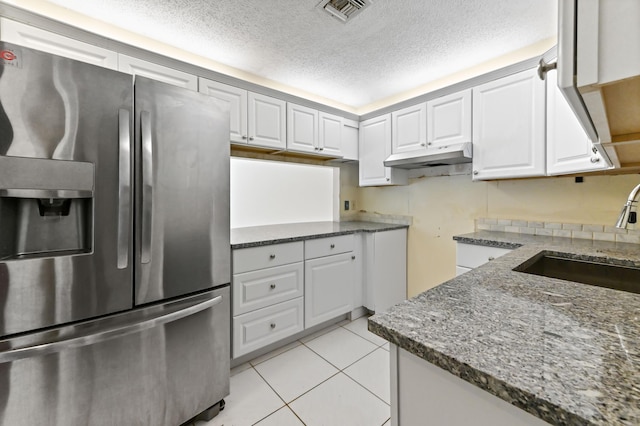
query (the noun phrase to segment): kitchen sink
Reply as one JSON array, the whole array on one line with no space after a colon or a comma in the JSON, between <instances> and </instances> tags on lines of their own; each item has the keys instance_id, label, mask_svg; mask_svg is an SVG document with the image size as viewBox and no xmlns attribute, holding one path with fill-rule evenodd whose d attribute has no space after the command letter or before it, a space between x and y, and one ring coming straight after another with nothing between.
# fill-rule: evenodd
<instances>
[{"instance_id":1,"label":"kitchen sink","mask_svg":"<svg viewBox=\"0 0 640 426\"><path fill-rule=\"evenodd\" d=\"M640 294L640 268L570 258L570 254L542 252L513 269L515 271L591 285Z\"/></svg>"}]
</instances>

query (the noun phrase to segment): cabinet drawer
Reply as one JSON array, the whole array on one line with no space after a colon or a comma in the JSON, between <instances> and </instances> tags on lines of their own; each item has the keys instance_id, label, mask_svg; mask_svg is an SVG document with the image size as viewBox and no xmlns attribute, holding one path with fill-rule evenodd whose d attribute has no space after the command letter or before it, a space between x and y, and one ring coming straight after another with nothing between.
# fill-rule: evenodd
<instances>
[{"instance_id":1,"label":"cabinet drawer","mask_svg":"<svg viewBox=\"0 0 640 426\"><path fill-rule=\"evenodd\" d=\"M233 250L233 273L236 274L250 271L278 266L291 263L300 262L303 260L303 241L296 242L270 245Z\"/></svg>"},{"instance_id":2,"label":"cabinet drawer","mask_svg":"<svg viewBox=\"0 0 640 426\"><path fill-rule=\"evenodd\" d=\"M237 358L303 330L303 297L299 298L241 315L233 318L233 357Z\"/></svg>"},{"instance_id":3,"label":"cabinet drawer","mask_svg":"<svg viewBox=\"0 0 640 426\"><path fill-rule=\"evenodd\" d=\"M512 250L501 248L459 243L457 243L456 254L457 261L456 262L457 266L467 267L472 269L480 266L494 259L510 252Z\"/></svg>"},{"instance_id":4,"label":"cabinet drawer","mask_svg":"<svg viewBox=\"0 0 640 426\"><path fill-rule=\"evenodd\" d=\"M233 280L233 315L239 315L281 302L303 296L303 262L298 262L281 266L253 271L234 275Z\"/></svg>"},{"instance_id":5,"label":"cabinet drawer","mask_svg":"<svg viewBox=\"0 0 640 426\"><path fill-rule=\"evenodd\" d=\"M345 235L309 240L305 241L305 259L310 259L354 251L353 250L354 244L354 237L353 234Z\"/></svg>"}]
</instances>

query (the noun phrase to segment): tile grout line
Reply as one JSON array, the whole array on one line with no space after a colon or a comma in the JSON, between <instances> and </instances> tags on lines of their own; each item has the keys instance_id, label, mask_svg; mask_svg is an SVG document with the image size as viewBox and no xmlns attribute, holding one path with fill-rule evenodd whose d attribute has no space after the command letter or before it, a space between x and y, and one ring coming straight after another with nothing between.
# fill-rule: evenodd
<instances>
[{"instance_id":1,"label":"tile grout line","mask_svg":"<svg viewBox=\"0 0 640 426\"><path fill-rule=\"evenodd\" d=\"M377 347L381 347L385 345L388 342L385 342L379 345L377 343L370 340L356 332L345 327L346 326L341 326L341 327L350 332L360 337L377 346Z\"/></svg>"},{"instance_id":2,"label":"tile grout line","mask_svg":"<svg viewBox=\"0 0 640 426\"><path fill-rule=\"evenodd\" d=\"M278 397L282 401L284 405L272 412L268 414L253 424L255 426L281 409L287 407L304 426L306 426L306 424L290 405L297 400L341 373L350 380L365 390L379 400L388 406L390 405L371 390L346 373L345 370L373 353L379 349L385 350L384 347L385 343L379 345L356 332L347 328L343 324L336 327L321 334L304 343L301 339L296 340L299 344L269 358L265 359L254 365L251 361L248 361L249 369L253 369L258 375ZM259 372L255 367L278 356L288 352L298 347L302 345L333 367L337 369L336 373L297 396L288 403ZM343 328L358 337L375 346L375 348L353 362L341 369L323 357L306 344L340 328ZM382 423L382 426L390 419L388 418ZM349 324L353 323L354 321L349 322Z\"/></svg>"}]
</instances>

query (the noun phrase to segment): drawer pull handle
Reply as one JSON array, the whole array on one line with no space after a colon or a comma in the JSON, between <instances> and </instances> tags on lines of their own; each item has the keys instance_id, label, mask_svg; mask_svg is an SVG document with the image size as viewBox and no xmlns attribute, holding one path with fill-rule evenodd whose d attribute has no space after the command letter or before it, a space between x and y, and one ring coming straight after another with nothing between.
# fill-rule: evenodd
<instances>
[{"instance_id":1,"label":"drawer pull handle","mask_svg":"<svg viewBox=\"0 0 640 426\"><path fill-rule=\"evenodd\" d=\"M275 283L271 283L273 284L270 284L270 289L272 289L272 290L276 288L276 284Z\"/></svg>"},{"instance_id":2,"label":"drawer pull handle","mask_svg":"<svg viewBox=\"0 0 640 426\"><path fill-rule=\"evenodd\" d=\"M276 324L275 323L271 323L270 326L271 329L275 329L276 328Z\"/></svg>"},{"instance_id":3,"label":"drawer pull handle","mask_svg":"<svg viewBox=\"0 0 640 426\"><path fill-rule=\"evenodd\" d=\"M335 244L331 244L330 247L332 249L336 248L335 247Z\"/></svg>"},{"instance_id":4,"label":"drawer pull handle","mask_svg":"<svg viewBox=\"0 0 640 426\"><path fill-rule=\"evenodd\" d=\"M270 254L269 258L272 260L276 258L276 255L274 254Z\"/></svg>"},{"instance_id":5,"label":"drawer pull handle","mask_svg":"<svg viewBox=\"0 0 640 426\"><path fill-rule=\"evenodd\" d=\"M488 261L492 261L495 260L495 257L491 256L489 258L488 256Z\"/></svg>"}]
</instances>

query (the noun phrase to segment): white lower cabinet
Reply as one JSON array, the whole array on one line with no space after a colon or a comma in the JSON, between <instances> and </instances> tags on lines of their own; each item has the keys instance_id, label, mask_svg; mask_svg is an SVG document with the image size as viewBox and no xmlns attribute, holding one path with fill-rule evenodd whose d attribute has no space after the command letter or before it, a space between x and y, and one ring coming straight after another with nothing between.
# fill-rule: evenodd
<instances>
[{"instance_id":1,"label":"white lower cabinet","mask_svg":"<svg viewBox=\"0 0 640 426\"><path fill-rule=\"evenodd\" d=\"M380 312L392 305L406 299L406 228L388 231L339 235L293 242L252 247L233 250L232 313L232 355L234 359L251 357L251 353L269 350L268 346L291 337L306 330L348 314L362 315L365 307ZM370 295L372 301L369 305L366 300Z\"/></svg>"},{"instance_id":2,"label":"white lower cabinet","mask_svg":"<svg viewBox=\"0 0 640 426\"><path fill-rule=\"evenodd\" d=\"M382 312L394 305L401 302L407 298L406 264L407 260L407 229L402 229L365 234L363 246L364 269L365 295L364 301L366 308L377 313Z\"/></svg>"},{"instance_id":3,"label":"white lower cabinet","mask_svg":"<svg viewBox=\"0 0 640 426\"><path fill-rule=\"evenodd\" d=\"M351 252L325 257L305 261L305 327L308 328L321 323L352 310L353 286L355 271L355 257Z\"/></svg>"},{"instance_id":4,"label":"white lower cabinet","mask_svg":"<svg viewBox=\"0 0 640 426\"><path fill-rule=\"evenodd\" d=\"M233 357L237 358L301 331L304 329L303 316L304 303L303 296L299 298L280 303L245 314L233 317Z\"/></svg>"},{"instance_id":5,"label":"white lower cabinet","mask_svg":"<svg viewBox=\"0 0 640 426\"><path fill-rule=\"evenodd\" d=\"M273 268L263 269L234 275L234 287L233 311L236 316L245 313L291 299L303 296L303 273L304 265L302 261Z\"/></svg>"},{"instance_id":6,"label":"white lower cabinet","mask_svg":"<svg viewBox=\"0 0 640 426\"><path fill-rule=\"evenodd\" d=\"M458 242L456 245L456 277L495 259L512 251L511 249L462 243Z\"/></svg>"},{"instance_id":7,"label":"white lower cabinet","mask_svg":"<svg viewBox=\"0 0 640 426\"><path fill-rule=\"evenodd\" d=\"M508 426L542 426L548 424L537 417L444 370L392 344L390 348L391 392L391 426L438 425L458 426L475 425Z\"/></svg>"},{"instance_id":8,"label":"white lower cabinet","mask_svg":"<svg viewBox=\"0 0 640 426\"><path fill-rule=\"evenodd\" d=\"M293 242L233 250L232 314L233 358L237 358L304 330L303 242Z\"/></svg>"}]
</instances>

